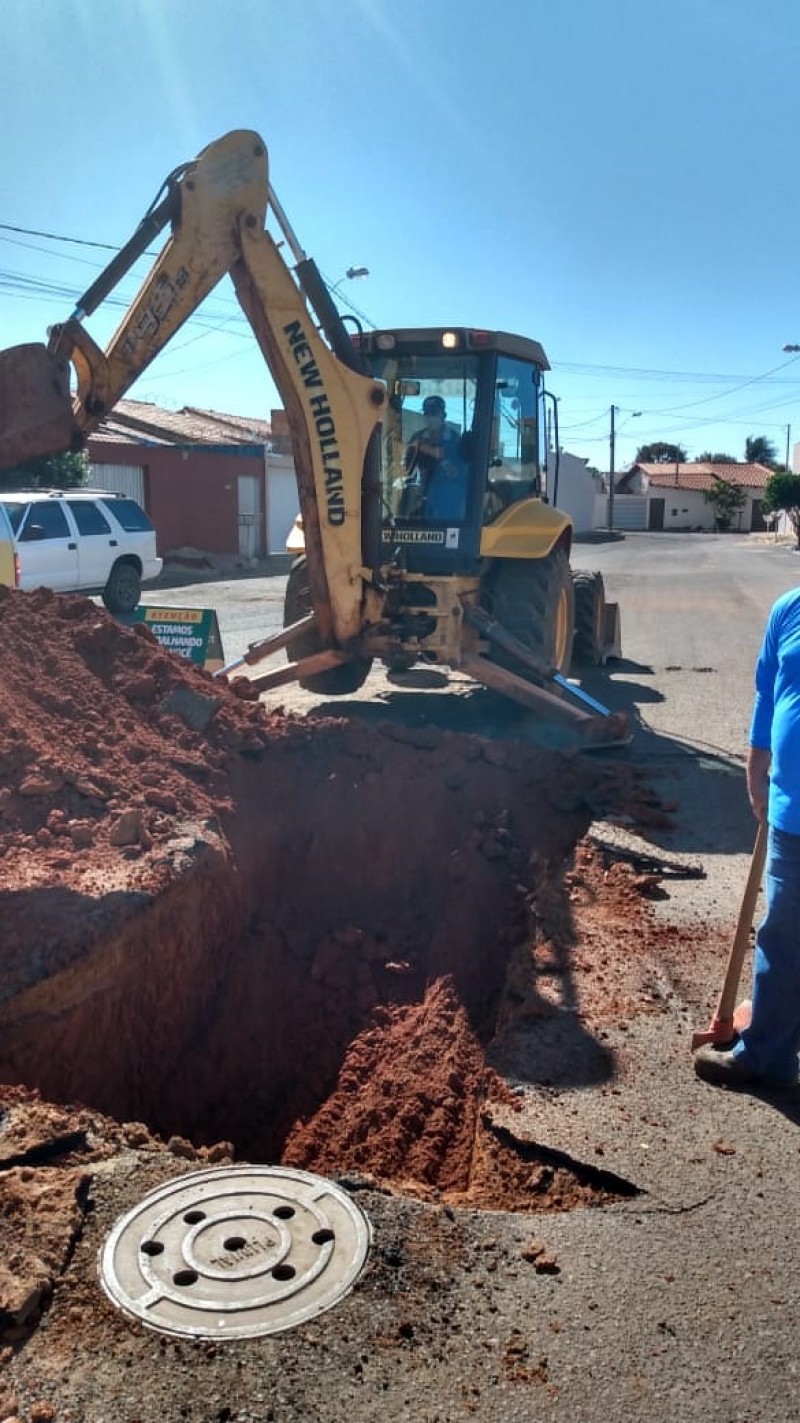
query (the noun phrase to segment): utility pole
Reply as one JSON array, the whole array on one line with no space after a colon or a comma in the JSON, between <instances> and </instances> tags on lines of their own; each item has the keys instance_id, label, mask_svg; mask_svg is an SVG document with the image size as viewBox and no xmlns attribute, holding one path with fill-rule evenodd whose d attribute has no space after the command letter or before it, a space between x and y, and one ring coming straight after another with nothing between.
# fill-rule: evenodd
<instances>
[{"instance_id":1,"label":"utility pole","mask_svg":"<svg viewBox=\"0 0 800 1423\"><path fill-rule=\"evenodd\" d=\"M790 447L791 425L787 423L786 432L786 458L785 463L787 472L790 472Z\"/></svg>"},{"instance_id":2,"label":"utility pole","mask_svg":"<svg viewBox=\"0 0 800 1423\"><path fill-rule=\"evenodd\" d=\"M607 526L610 531L614 529L614 494L615 472L615 419L616 407L612 404L610 408L610 446L609 491L607 513Z\"/></svg>"}]
</instances>

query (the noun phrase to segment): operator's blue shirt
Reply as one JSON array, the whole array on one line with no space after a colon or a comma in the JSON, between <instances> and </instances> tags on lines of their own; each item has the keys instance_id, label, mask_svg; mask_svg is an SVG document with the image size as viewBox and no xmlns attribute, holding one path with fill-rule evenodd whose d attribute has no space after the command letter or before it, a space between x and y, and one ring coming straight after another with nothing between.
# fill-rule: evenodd
<instances>
[{"instance_id":1,"label":"operator's blue shirt","mask_svg":"<svg viewBox=\"0 0 800 1423\"><path fill-rule=\"evenodd\" d=\"M800 836L800 587L778 598L770 613L756 669L756 692L749 740L751 746L771 750L768 822L773 828Z\"/></svg>"}]
</instances>

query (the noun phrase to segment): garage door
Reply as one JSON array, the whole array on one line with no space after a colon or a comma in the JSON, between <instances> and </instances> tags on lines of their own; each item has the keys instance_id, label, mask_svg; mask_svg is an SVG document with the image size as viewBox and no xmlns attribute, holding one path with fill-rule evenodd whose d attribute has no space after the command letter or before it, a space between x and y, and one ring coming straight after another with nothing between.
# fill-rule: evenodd
<instances>
[{"instance_id":1,"label":"garage door","mask_svg":"<svg viewBox=\"0 0 800 1423\"><path fill-rule=\"evenodd\" d=\"M90 468L90 484L94 488L124 495L137 501L141 506L145 508L145 471L143 466L121 465L106 463L91 463Z\"/></svg>"},{"instance_id":2,"label":"garage door","mask_svg":"<svg viewBox=\"0 0 800 1423\"><path fill-rule=\"evenodd\" d=\"M647 513L647 496L629 495L622 495L616 494L614 501L614 528L623 531L639 531L646 529Z\"/></svg>"},{"instance_id":3,"label":"garage door","mask_svg":"<svg viewBox=\"0 0 800 1423\"><path fill-rule=\"evenodd\" d=\"M299 509L298 491L293 461L289 457L274 456L269 459L267 467L267 530L268 550L270 554L285 554L285 543Z\"/></svg>"}]
</instances>

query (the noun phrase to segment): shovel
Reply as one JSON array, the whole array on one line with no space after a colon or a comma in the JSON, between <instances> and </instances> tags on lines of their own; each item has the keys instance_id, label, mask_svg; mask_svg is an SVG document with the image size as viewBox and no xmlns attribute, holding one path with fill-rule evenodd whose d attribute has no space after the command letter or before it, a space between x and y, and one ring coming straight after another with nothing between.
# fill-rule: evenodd
<instances>
[{"instance_id":1,"label":"shovel","mask_svg":"<svg viewBox=\"0 0 800 1423\"><path fill-rule=\"evenodd\" d=\"M726 1045L734 1041L738 1033L749 1025L751 1008L749 1000L735 1005L744 957L748 947L756 901L764 870L767 842L767 827L765 821L759 824L733 942L731 948L723 984L715 1014L707 1030L694 1032L690 1045L693 1051L705 1044Z\"/></svg>"}]
</instances>

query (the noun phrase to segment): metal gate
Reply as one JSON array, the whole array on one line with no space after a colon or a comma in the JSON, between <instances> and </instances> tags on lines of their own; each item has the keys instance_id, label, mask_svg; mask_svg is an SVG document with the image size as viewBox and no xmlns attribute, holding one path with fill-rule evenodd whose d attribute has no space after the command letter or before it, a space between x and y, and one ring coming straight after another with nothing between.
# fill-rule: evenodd
<instances>
[{"instance_id":1,"label":"metal gate","mask_svg":"<svg viewBox=\"0 0 800 1423\"><path fill-rule=\"evenodd\" d=\"M616 494L614 498L613 520L615 529L623 531L642 531L646 529L647 511L647 496Z\"/></svg>"},{"instance_id":2,"label":"metal gate","mask_svg":"<svg viewBox=\"0 0 800 1423\"><path fill-rule=\"evenodd\" d=\"M145 470L143 466L123 465L104 463L90 463L90 483L93 488L100 489L113 493L118 493L135 500L144 508L145 504Z\"/></svg>"},{"instance_id":3,"label":"metal gate","mask_svg":"<svg viewBox=\"0 0 800 1423\"><path fill-rule=\"evenodd\" d=\"M238 500L238 531L239 553L241 557L250 560L257 559L261 551L261 525L262 521L261 504L261 477L252 475L240 475L237 482Z\"/></svg>"}]
</instances>

